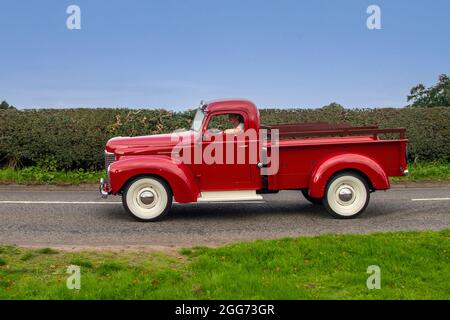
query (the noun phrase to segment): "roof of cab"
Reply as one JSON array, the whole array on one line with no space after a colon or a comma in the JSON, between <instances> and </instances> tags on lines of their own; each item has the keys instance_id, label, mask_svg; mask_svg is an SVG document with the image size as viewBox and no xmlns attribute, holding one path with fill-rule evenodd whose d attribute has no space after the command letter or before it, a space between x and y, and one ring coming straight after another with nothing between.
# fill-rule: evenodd
<instances>
[{"instance_id":1,"label":"roof of cab","mask_svg":"<svg viewBox=\"0 0 450 320\"><path fill-rule=\"evenodd\" d=\"M248 100L244 99L222 99L218 100L215 100L206 102L205 105L207 106L206 109L208 112L212 112L218 110L225 110L229 108L230 109L236 110L237 109L244 110L251 114L257 112L257 110L256 105L252 102Z\"/></svg>"}]
</instances>

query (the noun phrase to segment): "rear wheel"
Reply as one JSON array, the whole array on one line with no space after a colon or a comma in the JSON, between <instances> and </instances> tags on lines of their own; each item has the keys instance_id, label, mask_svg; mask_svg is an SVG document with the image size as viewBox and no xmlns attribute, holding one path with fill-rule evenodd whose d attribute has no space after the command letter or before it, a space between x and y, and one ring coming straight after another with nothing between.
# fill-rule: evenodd
<instances>
[{"instance_id":1,"label":"rear wheel","mask_svg":"<svg viewBox=\"0 0 450 320\"><path fill-rule=\"evenodd\" d=\"M351 172L344 172L338 174L331 178L326 187L324 197L322 201L326 209L333 217L343 219L350 219L357 216L363 212L369 203L370 196L368 183L364 177L357 173Z\"/></svg>"},{"instance_id":2,"label":"rear wheel","mask_svg":"<svg viewBox=\"0 0 450 320\"><path fill-rule=\"evenodd\" d=\"M322 198L314 198L310 196L309 197L308 190L301 190L302 194L303 194L304 198L310 202L315 205L318 205L322 204Z\"/></svg>"},{"instance_id":3,"label":"rear wheel","mask_svg":"<svg viewBox=\"0 0 450 320\"><path fill-rule=\"evenodd\" d=\"M153 177L139 177L132 180L126 185L122 196L122 200L125 210L137 220L146 222L162 220L168 213L172 204L172 191L165 181L159 178Z\"/></svg>"}]
</instances>

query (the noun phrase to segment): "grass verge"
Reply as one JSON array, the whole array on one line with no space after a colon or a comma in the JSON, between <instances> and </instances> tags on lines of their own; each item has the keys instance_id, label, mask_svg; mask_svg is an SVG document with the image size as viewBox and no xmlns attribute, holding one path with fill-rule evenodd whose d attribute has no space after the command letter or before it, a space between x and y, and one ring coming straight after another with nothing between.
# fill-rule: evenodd
<instances>
[{"instance_id":1,"label":"grass verge","mask_svg":"<svg viewBox=\"0 0 450 320\"><path fill-rule=\"evenodd\" d=\"M0 183L6 184L10 183L19 184L44 184L67 185L77 185L85 183L98 183L101 177L105 175L104 171L86 171L81 169L74 171L51 171L35 167L27 167L22 169L16 170L9 168L4 168L0 169Z\"/></svg>"},{"instance_id":2,"label":"grass verge","mask_svg":"<svg viewBox=\"0 0 450 320\"><path fill-rule=\"evenodd\" d=\"M28 167L22 169L16 170L8 168L4 168L0 169L0 183L7 184L43 184L66 185L77 185L87 183L96 184L105 175L104 171L86 171L81 169L76 171L51 171L35 167ZM446 181L450 180L450 163L415 163L409 165L409 176L405 177L395 177L391 178L392 182L421 181Z\"/></svg>"},{"instance_id":3,"label":"grass verge","mask_svg":"<svg viewBox=\"0 0 450 320\"><path fill-rule=\"evenodd\" d=\"M364 235L327 235L233 244L214 249L201 247L182 249L178 256L173 254L123 251L119 252L96 251L92 252L66 252L47 249L34 250L8 246L0 246L0 299L450 299L450 230L435 232L401 232ZM69 265L81 266L81 290L68 290L65 284L69 276L66 272ZM367 267L375 264L381 268L381 289L368 290L367 285Z\"/></svg>"},{"instance_id":4,"label":"grass verge","mask_svg":"<svg viewBox=\"0 0 450 320\"><path fill-rule=\"evenodd\" d=\"M415 181L441 181L450 180L450 163L419 163L421 162L408 165L409 175L405 177L393 177L390 179L394 182Z\"/></svg>"}]
</instances>

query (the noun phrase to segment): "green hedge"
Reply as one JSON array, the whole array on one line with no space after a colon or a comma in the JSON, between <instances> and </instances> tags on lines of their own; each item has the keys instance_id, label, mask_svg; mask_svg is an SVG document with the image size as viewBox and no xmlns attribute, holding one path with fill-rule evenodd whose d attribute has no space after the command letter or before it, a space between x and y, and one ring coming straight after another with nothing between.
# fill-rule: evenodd
<instances>
[{"instance_id":1,"label":"green hedge","mask_svg":"<svg viewBox=\"0 0 450 320\"><path fill-rule=\"evenodd\" d=\"M40 110L0 110L0 165L16 167L34 165L59 169L100 169L103 164L103 151L106 140L114 136L130 136L171 132L176 129L189 127L194 111L172 112L163 110L95 109L42 109ZM409 140L408 153L409 160L450 161L450 108L356 109L324 108L320 109L261 109L262 123L309 122L325 121L330 123L347 122L356 125L378 124L382 127L406 127Z\"/></svg>"}]
</instances>

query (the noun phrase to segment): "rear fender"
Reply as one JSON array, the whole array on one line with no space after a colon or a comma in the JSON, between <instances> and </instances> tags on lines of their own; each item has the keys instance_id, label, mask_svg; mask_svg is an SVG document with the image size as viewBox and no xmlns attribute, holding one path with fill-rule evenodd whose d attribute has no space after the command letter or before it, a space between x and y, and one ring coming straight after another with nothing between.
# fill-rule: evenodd
<instances>
[{"instance_id":1,"label":"rear fender","mask_svg":"<svg viewBox=\"0 0 450 320\"><path fill-rule=\"evenodd\" d=\"M385 172L377 162L368 157L356 154L343 154L341 155L335 156L319 164L313 171L309 181L309 195L314 198L322 198L324 195L326 185L330 178L337 172L345 170L354 170L362 172L368 179L373 189L382 190L389 189L390 185L389 180Z\"/></svg>"},{"instance_id":2,"label":"rear fender","mask_svg":"<svg viewBox=\"0 0 450 320\"><path fill-rule=\"evenodd\" d=\"M176 202L196 202L199 193L198 188L192 173L186 165L179 161L168 156L161 156L141 155L139 156L125 156L110 165L109 175L110 179L111 190L113 194L119 193L127 182L134 177L142 175L154 175L163 178L171 187Z\"/></svg>"}]
</instances>

